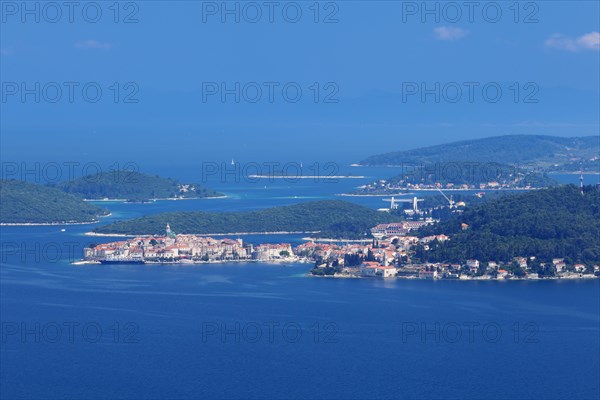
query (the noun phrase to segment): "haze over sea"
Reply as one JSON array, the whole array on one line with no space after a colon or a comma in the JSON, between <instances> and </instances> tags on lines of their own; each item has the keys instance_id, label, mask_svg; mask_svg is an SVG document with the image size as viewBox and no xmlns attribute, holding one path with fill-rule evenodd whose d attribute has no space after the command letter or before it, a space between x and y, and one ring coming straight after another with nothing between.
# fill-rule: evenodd
<instances>
[{"instance_id":1,"label":"haze over sea","mask_svg":"<svg viewBox=\"0 0 600 400\"><path fill-rule=\"evenodd\" d=\"M165 398L356 398L566 399L596 399L599 393L600 297L599 281L485 282L424 281L365 279L326 279L306 277L310 264L289 265L249 263L185 266L163 265L72 266L69 259L81 257L81 248L95 241L113 240L83 236L93 225L58 227L1 227L2 243L15 243L27 249L44 249L20 256L0 253L0 305L2 328L0 398L99 398L140 399ZM333 184L310 179L291 182L281 180L208 182L210 186L229 195L226 199L165 201L148 204L101 203L113 212L101 224L158 212L181 210L237 211L330 198L363 183L393 175L392 168L340 168L340 174L365 175L365 179L342 179ZM147 168L142 170L185 180L197 180L197 170ZM250 242L300 242L303 235L244 236ZM386 206L379 198L343 198L374 208ZM566 175L560 181L576 183L579 177ZM588 183L597 182L597 177L585 177Z\"/></svg>"}]
</instances>

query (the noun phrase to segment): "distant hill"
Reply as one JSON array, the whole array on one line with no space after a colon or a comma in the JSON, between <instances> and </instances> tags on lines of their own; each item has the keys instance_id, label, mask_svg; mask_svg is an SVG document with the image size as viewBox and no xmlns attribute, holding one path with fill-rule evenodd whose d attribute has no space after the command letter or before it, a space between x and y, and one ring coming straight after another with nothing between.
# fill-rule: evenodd
<instances>
[{"instance_id":1,"label":"distant hill","mask_svg":"<svg viewBox=\"0 0 600 400\"><path fill-rule=\"evenodd\" d=\"M478 164L471 162L450 162L441 164L424 164L410 167L402 168L402 173L391 178L376 181L362 186L356 190L352 194L364 195L396 193L400 190L432 189L440 185L445 188L467 188L472 190L517 189L542 188L557 185L556 181L544 171L514 167L510 165L490 162Z\"/></svg>"},{"instance_id":2,"label":"distant hill","mask_svg":"<svg viewBox=\"0 0 600 400\"><path fill-rule=\"evenodd\" d=\"M35 184L12 180L1 180L0 185L0 223L11 223L22 224L26 223L47 224L96 222L100 216L108 214L108 211L92 204L87 203L76 197L65 193L57 189Z\"/></svg>"},{"instance_id":3,"label":"distant hill","mask_svg":"<svg viewBox=\"0 0 600 400\"><path fill-rule=\"evenodd\" d=\"M134 201L141 201L155 199L180 198L201 198L222 196L222 194L196 184L184 184L172 179L149 175L137 172L125 171L112 171L94 175L86 176L72 181L56 184L57 188L66 192L85 199L120 199Z\"/></svg>"},{"instance_id":4,"label":"distant hill","mask_svg":"<svg viewBox=\"0 0 600 400\"><path fill-rule=\"evenodd\" d=\"M533 163L548 170L563 171L579 171L581 164L589 171L600 171L600 137L596 136L584 137L561 137L534 135L508 135L481 139L460 141L410 150L392 152L384 154L372 156L360 162L361 165L377 166L411 164L425 164L449 162L476 162L483 163L494 162L506 164L524 164Z\"/></svg>"},{"instance_id":5,"label":"distant hill","mask_svg":"<svg viewBox=\"0 0 600 400\"><path fill-rule=\"evenodd\" d=\"M399 218L348 202L331 200L311 202L294 205L277 207L248 212L225 212L221 213L207 212L176 212L164 213L116 223L95 229L94 232L108 234L163 234L168 223L176 233L189 234L216 234L258 232L311 232L320 231L322 236L351 239L357 237L364 237L370 228L380 223L390 222L399 220Z\"/></svg>"},{"instance_id":6,"label":"distant hill","mask_svg":"<svg viewBox=\"0 0 600 400\"><path fill-rule=\"evenodd\" d=\"M463 213L439 224L423 228L420 232L421 236L442 233L449 235L452 239L442 244L432 244L433 251L425 252L427 261L443 261L460 262L469 259L477 259L481 261L510 261L513 257L520 256L526 257L533 256L546 261L556 258L568 257L575 262L600 262L600 191L592 186L585 187L585 195L581 195L578 188L572 185L537 190L521 194L501 197L468 209ZM462 229L461 223L468 224L467 230Z\"/></svg>"}]
</instances>

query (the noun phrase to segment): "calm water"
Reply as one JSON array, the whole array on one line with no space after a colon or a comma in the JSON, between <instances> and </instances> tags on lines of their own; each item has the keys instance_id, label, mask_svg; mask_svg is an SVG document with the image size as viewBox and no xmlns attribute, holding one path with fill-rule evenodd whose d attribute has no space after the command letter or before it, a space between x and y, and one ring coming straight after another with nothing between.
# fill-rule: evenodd
<instances>
[{"instance_id":1,"label":"calm water","mask_svg":"<svg viewBox=\"0 0 600 400\"><path fill-rule=\"evenodd\" d=\"M99 239L83 236L90 226L72 226L62 233L59 227L3 227L0 278L0 306L2 326L0 398L8 398L127 398L341 398L442 398L588 399L599 397L600 282L441 282L351 279L322 279L305 277L311 265L233 264L202 266L72 266L68 259L81 257L81 247ZM170 210L244 210L330 197L365 181L344 181L328 185L308 181L299 183L223 184L218 188L232 196L227 199L163 202L147 205L107 204L114 214L102 222ZM250 241L301 241L301 236L245 237ZM379 198L350 199L372 207L385 205ZM26 251L16 255L14 245Z\"/></svg>"}]
</instances>

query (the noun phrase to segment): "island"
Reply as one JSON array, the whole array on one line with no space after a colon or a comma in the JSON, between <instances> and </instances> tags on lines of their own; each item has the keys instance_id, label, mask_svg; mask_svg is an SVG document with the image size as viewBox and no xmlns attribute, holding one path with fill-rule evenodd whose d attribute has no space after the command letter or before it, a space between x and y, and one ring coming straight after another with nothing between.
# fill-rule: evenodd
<instances>
[{"instance_id":1,"label":"island","mask_svg":"<svg viewBox=\"0 0 600 400\"><path fill-rule=\"evenodd\" d=\"M86 224L98 222L100 217L109 215L109 211L93 204L87 203L76 197L60 190L43 185L16 180L0 180L0 224L5 225L53 225L76 224Z\"/></svg>"},{"instance_id":2,"label":"island","mask_svg":"<svg viewBox=\"0 0 600 400\"><path fill-rule=\"evenodd\" d=\"M427 165L439 163L462 162L467 161L480 164L497 163L514 166L534 166L542 169L546 172L555 172L572 173L576 172L599 173L600 169L600 140L599 136L579 137L562 137L539 135L507 135L480 139L459 141L438 145L371 156L361 161L359 165L372 166L398 166L414 164L419 165Z\"/></svg>"},{"instance_id":3,"label":"island","mask_svg":"<svg viewBox=\"0 0 600 400\"><path fill-rule=\"evenodd\" d=\"M342 194L348 196L398 195L405 191L417 190L428 191L434 190L459 191L481 190L490 191L510 190L508 191L539 189L558 185L557 181L551 177L551 173L598 173L600 169L600 137L559 137L535 135L509 135L473 140L461 141L409 150L393 152L369 157L356 165L393 167L400 169L395 176L362 185L354 192Z\"/></svg>"},{"instance_id":4,"label":"island","mask_svg":"<svg viewBox=\"0 0 600 400\"><path fill-rule=\"evenodd\" d=\"M73 180L56 184L56 188L83 199L99 201L106 200L116 200L132 202L146 202L154 200L170 200L212 198L224 197L225 195L198 184L182 183L174 179L161 177L157 175L149 175L134 171L120 170L109 171L87 176Z\"/></svg>"}]
</instances>

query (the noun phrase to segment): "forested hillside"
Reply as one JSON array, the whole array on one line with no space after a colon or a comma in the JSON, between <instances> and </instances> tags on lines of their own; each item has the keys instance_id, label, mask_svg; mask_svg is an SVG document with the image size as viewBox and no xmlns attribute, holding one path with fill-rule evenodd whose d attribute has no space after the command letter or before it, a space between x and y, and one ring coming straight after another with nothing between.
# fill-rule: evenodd
<instances>
[{"instance_id":1,"label":"forested hillside","mask_svg":"<svg viewBox=\"0 0 600 400\"><path fill-rule=\"evenodd\" d=\"M396 221L400 218L347 202L331 200L312 202L248 212L178 212L164 213L116 223L95 229L96 233L131 234L164 234L165 227L168 223L176 233L189 234L211 234L253 232L310 232L319 231L321 235L339 238L349 238L364 237L372 226L382 223Z\"/></svg>"},{"instance_id":2,"label":"forested hillside","mask_svg":"<svg viewBox=\"0 0 600 400\"><path fill-rule=\"evenodd\" d=\"M529 257L534 256L544 260L567 257L576 262L600 262L600 191L591 186L585 187L584 195L580 195L579 188L571 185L539 190L516 195L502 197L468 209L462 214L436 225L423 228L419 232L421 236L443 233L450 235L451 239L447 242L431 244L432 249L421 254L428 261L449 261L456 262L471 259L477 259L481 261L508 261L517 256Z\"/></svg>"},{"instance_id":3,"label":"forested hillside","mask_svg":"<svg viewBox=\"0 0 600 400\"><path fill-rule=\"evenodd\" d=\"M137 201L154 199L177 198L200 198L221 196L222 194L196 184L184 184L172 179L129 171L112 171L90 176L82 177L72 181L61 183L55 186L64 191L85 199L120 199Z\"/></svg>"},{"instance_id":4,"label":"forested hillside","mask_svg":"<svg viewBox=\"0 0 600 400\"><path fill-rule=\"evenodd\" d=\"M13 180L1 180L0 185L0 223L37 223L35 224L93 222L98 220L99 216L108 214L108 211L95 205L87 203L76 197L65 193L57 189L36 184Z\"/></svg>"}]
</instances>

